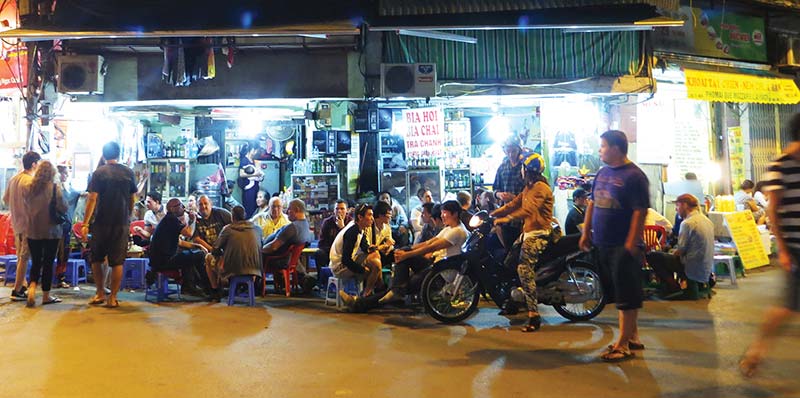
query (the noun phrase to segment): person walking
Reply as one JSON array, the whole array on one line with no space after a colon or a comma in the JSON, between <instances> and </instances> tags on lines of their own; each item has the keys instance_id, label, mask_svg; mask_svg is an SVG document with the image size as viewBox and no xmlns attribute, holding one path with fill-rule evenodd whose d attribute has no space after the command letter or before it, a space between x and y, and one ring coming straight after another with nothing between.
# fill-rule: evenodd
<instances>
[{"instance_id":1,"label":"person walking","mask_svg":"<svg viewBox=\"0 0 800 398\"><path fill-rule=\"evenodd\" d=\"M4 194L3 201L10 209L11 221L14 232L14 240L17 257L17 264L15 284L11 294L11 301L22 301L27 300L26 289L24 285L27 271L27 266L30 255L26 235L26 229L29 223L24 191L33 181L36 168L41 157L37 152L29 151L22 157L23 170L9 180Z\"/></svg>"},{"instance_id":2,"label":"person walking","mask_svg":"<svg viewBox=\"0 0 800 398\"><path fill-rule=\"evenodd\" d=\"M552 243L560 239L560 231L552 227L553 215L554 197L546 178L542 174L544 170L544 161L540 155L534 153L525 157L523 161L522 176L526 185L521 193L510 202L492 213L496 218L495 225L503 225L516 220L523 220L523 234L514 243L514 247L520 247L517 270L523 290L525 294L528 313L528 321L522 329L523 332L533 332L541 328L541 318L538 309L535 274L535 267L542 252ZM509 311L508 307L504 306L504 311ZM512 253L517 251L512 249Z\"/></svg>"},{"instance_id":3,"label":"person walking","mask_svg":"<svg viewBox=\"0 0 800 398\"><path fill-rule=\"evenodd\" d=\"M800 229L796 226L800 224L800 162L800 114L796 114L789 123L790 142L781 156L771 163L763 179L763 190L767 195L770 204L767 209L771 227L777 243L779 263L785 271L784 282L784 301L768 309L764 321L756 338L747 349L739 364L739 369L745 377L753 377L776 337L778 330L800 310Z\"/></svg>"},{"instance_id":4,"label":"person walking","mask_svg":"<svg viewBox=\"0 0 800 398\"><path fill-rule=\"evenodd\" d=\"M602 360L609 362L623 361L633 357L632 349L644 349L639 338L637 322L638 310L642 307L643 297L641 275L641 267L643 260L643 233L645 216L649 207L649 182L642 170L627 158L628 143L627 138L623 132L616 130L608 130L601 135L600 158L606 165L598 171L592 190L592 200L586 208L583 233L579 243L581 250L590 251L592 244L599 249L598 264L601 270L610 270L614 289L615 304L618 310L620 334L616 343L609 346L609 351L600 356Z\"/></svg>"},{"instance_id":5,"label":"person walking","mask_svg":"<svg viewBox=\"0 0 800 398\"><path fill-rule=\"evenodd\" d=\"M43 305L61 302L59 298L50 295L53 278L53 265L62 231L61 222L55 222L51 216L51 207L54 203L54 210L62 214L67 213L68 207L55 181L56 169L49 161L42 161L38 167L32 183L25 190L24 194L28 210L28 225L26 229L27 241L32 261L29 286L27 292L27 307L34 307L36 290L40 277L43 294L42 299Z\"/></svg>"},{"instance_id":6,"label":"person walking","mask_svg":"<svg viewBox=\"0 0 800 398\"><path fill-rule=\"evenodd\" d=\"M117 297L123 273L123 263L127 255L130 221L138 189L133 171L124 165L118 163L121 149L117 142L109 142L103 146L102 153L106 164L97 168L92 175L81 234L84 241L89 241L91 252L91 264L97 290L95 295L89 302L92 306L104 303L109 307L119 307ZM111 274L111 293L107 296L103 286L105 277L102 265L105 258L107 258ZM87 239L91 230L92 240Z\"/></svg>"}]
</instances>

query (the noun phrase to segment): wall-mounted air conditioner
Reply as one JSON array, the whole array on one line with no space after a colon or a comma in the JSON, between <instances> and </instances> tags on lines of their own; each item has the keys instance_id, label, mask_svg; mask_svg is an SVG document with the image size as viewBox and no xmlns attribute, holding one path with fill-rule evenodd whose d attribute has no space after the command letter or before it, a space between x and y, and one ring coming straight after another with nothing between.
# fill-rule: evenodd
<instances>
[{"instance_id":1,"label":"wall-mounted air conditioner","mask_svg":"<svg viewBox=\"0 0 800 398\"><path fill-rule=\"evenodd\" d=\"M104 57L97 55L66 55L58 58L58 91L62 93L70 94L74 95L79 94L103 94L104 90Z\"/></svg>"},{"instance_id":2,"label":"wall-mounted air conditioner","mask_svg":"<svg viewBox=\"0 0 800 398\"><path fill-rule=\"evenodd\" d=\"M417 97L426 98L435 97L437 85L436 69L436 65L432 63L418 63L414 64L381 64L381 97L389 98L394 97Z\"/></svg>"}]
</instances>

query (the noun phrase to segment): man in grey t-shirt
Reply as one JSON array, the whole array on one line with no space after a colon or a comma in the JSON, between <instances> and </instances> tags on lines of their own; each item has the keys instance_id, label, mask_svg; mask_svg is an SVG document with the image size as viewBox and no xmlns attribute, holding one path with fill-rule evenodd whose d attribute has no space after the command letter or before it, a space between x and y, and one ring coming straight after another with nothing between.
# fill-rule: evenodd
<instances>
[{"instance_id":1,"label":"man in grey t-shirt","mask_svg":"<svg viewBox=\"0 0 800 398\"><path fill-rule=\"evenodd\" d=\"M287 210L287 215L291 223L282 227L266 238L265 244L262 248L262 253L270 255L277 255L288 254L288 248L293 245L298 244L309 244L314 238L305 214L306 210L304 202L299 199L295 199L289 202ZM289 260L288 255L278 259L272 260L269 265L272 268L286 268ZM305 270L298 269L298 272L303 273Z\"/></svg>"}]
</instances>

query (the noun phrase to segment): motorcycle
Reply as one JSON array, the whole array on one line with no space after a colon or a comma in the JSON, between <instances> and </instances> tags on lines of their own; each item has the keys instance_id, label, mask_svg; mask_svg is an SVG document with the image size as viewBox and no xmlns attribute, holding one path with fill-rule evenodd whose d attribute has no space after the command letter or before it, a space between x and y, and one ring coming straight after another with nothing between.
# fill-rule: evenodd
<instances>
[{"instance_id":1,"label":"motorcycle","mask_svg":"<svg viewBox=\"0 0 800 398\"><path fill-rule=\"evenodd\" d=\"M524 309L525 298L521 288L516 268L503 266L507 251L501 247L490 249L487 243L494 221L485 210L475 214L470 221L470 226L474 228L464 245L464 253L438 262L423 280L420 295L426 313L441 322L454 323L464 320L476 311L482 293L486 293L497 306L502 308L506 302L517 303ZM593 318L602 312L607 300L603 282L594 261L594 252L582 253L577 245L581 235L577 234L563 237L543 252L535 269L538 300L540 304L553 306L560 315L572 321L585 321Z\"/></svg>"}]
</instances>

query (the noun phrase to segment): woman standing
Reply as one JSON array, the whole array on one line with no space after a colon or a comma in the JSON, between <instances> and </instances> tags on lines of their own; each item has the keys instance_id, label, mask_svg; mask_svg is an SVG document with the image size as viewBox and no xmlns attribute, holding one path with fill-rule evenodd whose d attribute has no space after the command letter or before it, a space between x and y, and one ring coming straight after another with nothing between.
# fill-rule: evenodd
<instances>
[{"instance_id":1,"label":"woman standing","mask_svg":"<svg viewBox=\"0 0 800 398\"><path fill-rule=\"evenodd\" d=\"M54 223L50 213L51 201L54 201L56 210L61 213L66 213L68 207L55 181L56 169L50 161L41 161L32 182L25 193L29 213L27 238L32 260L27 300L27 307L35 307L35 291L41 275L41 282L43 294L42 305L62 302L59 298L49 295L53 278L53 263L62 231L60 223Z\"/></svg>"},{"instance_id":2,"label":"woman standing","mask_svg":"<svg viewBox=\"0 0 800 398\"><path fill-rule=\"evenodd\" d=\"M256 202L257 194L259 190L259 183L263 178L263 172L256 167L253 161L257 148L246 142L240 149L240 160L238 184L242 191L242 203L245 209L247 219L251 218L254 214L258 206Z\"/></svg>"},{"instance_id":3,"label":"woman standing","mask_svg":"<svg viewBox=\"0 0 800 398\"><path fill-rule=\"evenodd\" d=\"M541 325L541 318L538 312L538 308L535 275L535 267L541 254L548 245L560 239L560 229L553 228L553 212L554 198L550 187L542 173L544 169L544 162L541 156L537 154L523 156L522 174L525 184L523 191L510 202L492 213L493 216L500 217L495 220L495 225L501 225L514 220L523 220L523 233L514 244L511 253L521 246L517 269L522 287L525 294L528 313L528 321L521 331L530 332L538 330Z\"/></svg>"}]
</instances>

